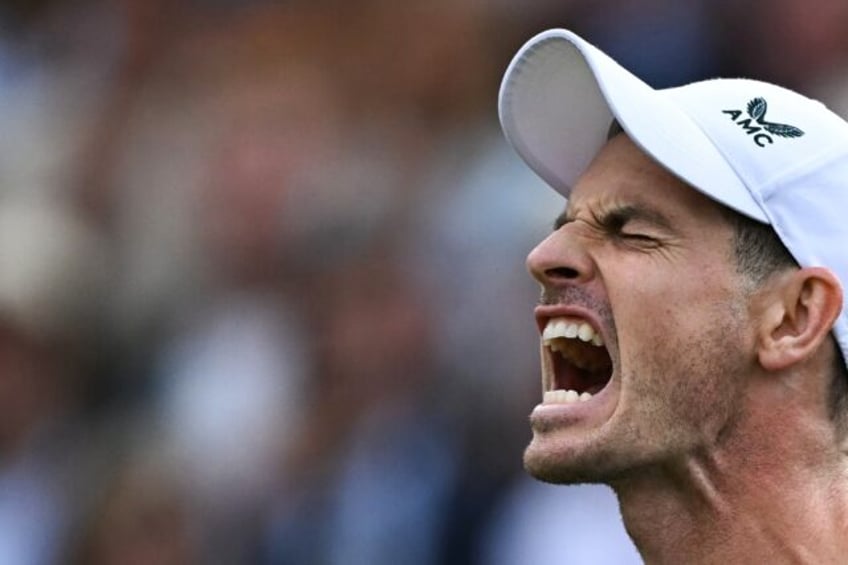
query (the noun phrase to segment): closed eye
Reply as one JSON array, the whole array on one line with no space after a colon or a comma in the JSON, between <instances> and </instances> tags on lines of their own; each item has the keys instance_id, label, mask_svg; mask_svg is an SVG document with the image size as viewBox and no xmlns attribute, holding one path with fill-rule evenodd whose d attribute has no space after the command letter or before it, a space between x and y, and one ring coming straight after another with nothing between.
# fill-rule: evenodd
<instances>
[{"instance_id":1,"label":"closed eye","mask_svg":"<svg viewBox=\"0 0 848 565\"><path fill-rule=\"evenodd\" d=\"M638 205L630 205L617 206L607 210L589 210L591 221L585 222L601 234L643 246L647 244L659 245L659 238L642 231L634 231L646 226L651 232L658 228L662 233L671 229L667 218L654 210ZM576 217L564 212L556 220L553 227L554 232L567 224L577 221Z\"/></svg>"},{"instance_id":2,"label":"closed eye","mask_svg":"<svg viewBox=\"0 0 848 565\"><path fill-rule=\"evenodd\" d=\"M620 232L613 235L621 240L634 246L637 246L644 249L647 248L652 248L659 247L660 241L654 237L640 233Z\"/></svg>"},{"instance_id":3,"label":"closed eye","mask_svg":"<svg viewBox=\"0 0 848 565\"><path fill-rule=\"evenodd\" d=\"M647 241L655 241L655 238L649 235L639 233L619 232L617 235L622 238L634 240Z\"/></svg>"},{"instance_id":4,"label":"closed eye","mask_svg":"<svg viewBox=\"0 0 848 565\"><path fill-rule=\"evenodd\" d=\"M649 232L641 230L640 226L651 226L651 228L664 228L667 224L666 219L652 210L648 210L640 206L628 205L608 210L601 214L595 215L595 222L612 238L624 244L642 249L650 249L660 246L660 240Z\"/></svg>"}]
</instances>

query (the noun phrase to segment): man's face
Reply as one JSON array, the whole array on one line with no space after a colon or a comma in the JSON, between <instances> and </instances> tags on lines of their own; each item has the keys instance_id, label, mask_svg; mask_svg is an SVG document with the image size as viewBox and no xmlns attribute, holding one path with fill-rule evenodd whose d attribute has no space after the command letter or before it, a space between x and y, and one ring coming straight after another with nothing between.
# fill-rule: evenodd
<instances>
[{"instance_id":1,"label":"man's face","mask_svg":"<svg viewBox=\"0 0 848 565\"><path fill-rule=\"evenodd\" d=\"M718 205L655 164L624 135L618 135L606 145L576 185L554 232L533 250L527 260L531 273L542 284L542 300L535 313L541 333L544 399L531 416L534 437L525 454L525 467L540 479L555 482L613 481L643 467L677 461L715 445L733 424L744 399L744 377L755 364L748 300L741 275L737 274L732 249L732 231Z\"/></svg>"}]
</instances>

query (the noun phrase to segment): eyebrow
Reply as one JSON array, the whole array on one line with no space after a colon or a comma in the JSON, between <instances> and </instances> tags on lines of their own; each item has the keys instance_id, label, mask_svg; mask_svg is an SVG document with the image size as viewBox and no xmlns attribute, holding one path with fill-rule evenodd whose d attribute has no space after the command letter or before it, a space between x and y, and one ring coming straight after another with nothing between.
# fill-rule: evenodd
<instances>
[{"instance_id":1,"label":"eyebrow","mask_svg":"<svg viewBox=\"0 0 848 565\"><path fill-rule=\"evenodd\" d=\"M655 209L637 203L635 204L618 205L599 212L590 212L596 223L603 227L608 228L620 229L629 222L636 220L648 223L667 230L671 230L671 224L667 217ZM556 218L553 227L554 231L576 219L566 210Z\"/></svg>"}]
</instances>

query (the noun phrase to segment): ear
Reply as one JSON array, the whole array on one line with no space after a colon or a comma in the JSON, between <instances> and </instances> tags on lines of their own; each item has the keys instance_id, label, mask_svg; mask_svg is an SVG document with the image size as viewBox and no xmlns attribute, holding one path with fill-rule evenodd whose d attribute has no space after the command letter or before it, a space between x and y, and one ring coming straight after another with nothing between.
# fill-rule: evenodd
<instances>
[{"instance_id":1,"label":"ear","mask_svg":"<svg viewBox=\"0 0 848 565\"><path fill-rule=\"evenodd\" d=\"M822 267L808 267L778 275L770 292L771 297L761 320L758 355L760 364L767 370L774 371L787 368L812 356L827 338L842 307L842 290L837 278L830 270Z\"/></svg>"}]
</instances>

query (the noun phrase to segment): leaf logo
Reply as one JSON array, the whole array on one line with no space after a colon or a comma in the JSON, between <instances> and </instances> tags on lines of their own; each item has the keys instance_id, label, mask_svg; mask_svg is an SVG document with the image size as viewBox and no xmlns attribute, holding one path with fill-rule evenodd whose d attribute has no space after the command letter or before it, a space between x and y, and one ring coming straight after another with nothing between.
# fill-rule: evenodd
<instances>
[{"instance_id":1,"label":"leaf logo","mask_svg":"<svg viewBox=\"0 0 848 565\"><path fill-rule=\"evenodd\" d=\"M723 110L722 113L730 116L733 122L737 124L745 133L751 137L756 145L763 148L774 143L773 136L788 138L796 138L806 135L804 131L794 126L765 120L768 108L766 100L760 97L756 97L748 102L746 109L748 117L744 117L745 112L741 110Z\"/></svg>"},{"instance_id":2,"label":"leaf logo","mask_svg":"<svg viewBox=\"0 0 848 565\"><path fill-rule=\"evenodd\" d=\"M758 97L751 100L747 106L747 111L750 116L756 120L758 124L762 125L765 130L772 134L782 137L791 138L800 137L804 135L804 131L796 127L789 125L766 121L765 116L767 109L767 102L762 98Z\"/></svg>"}]
</instances>

